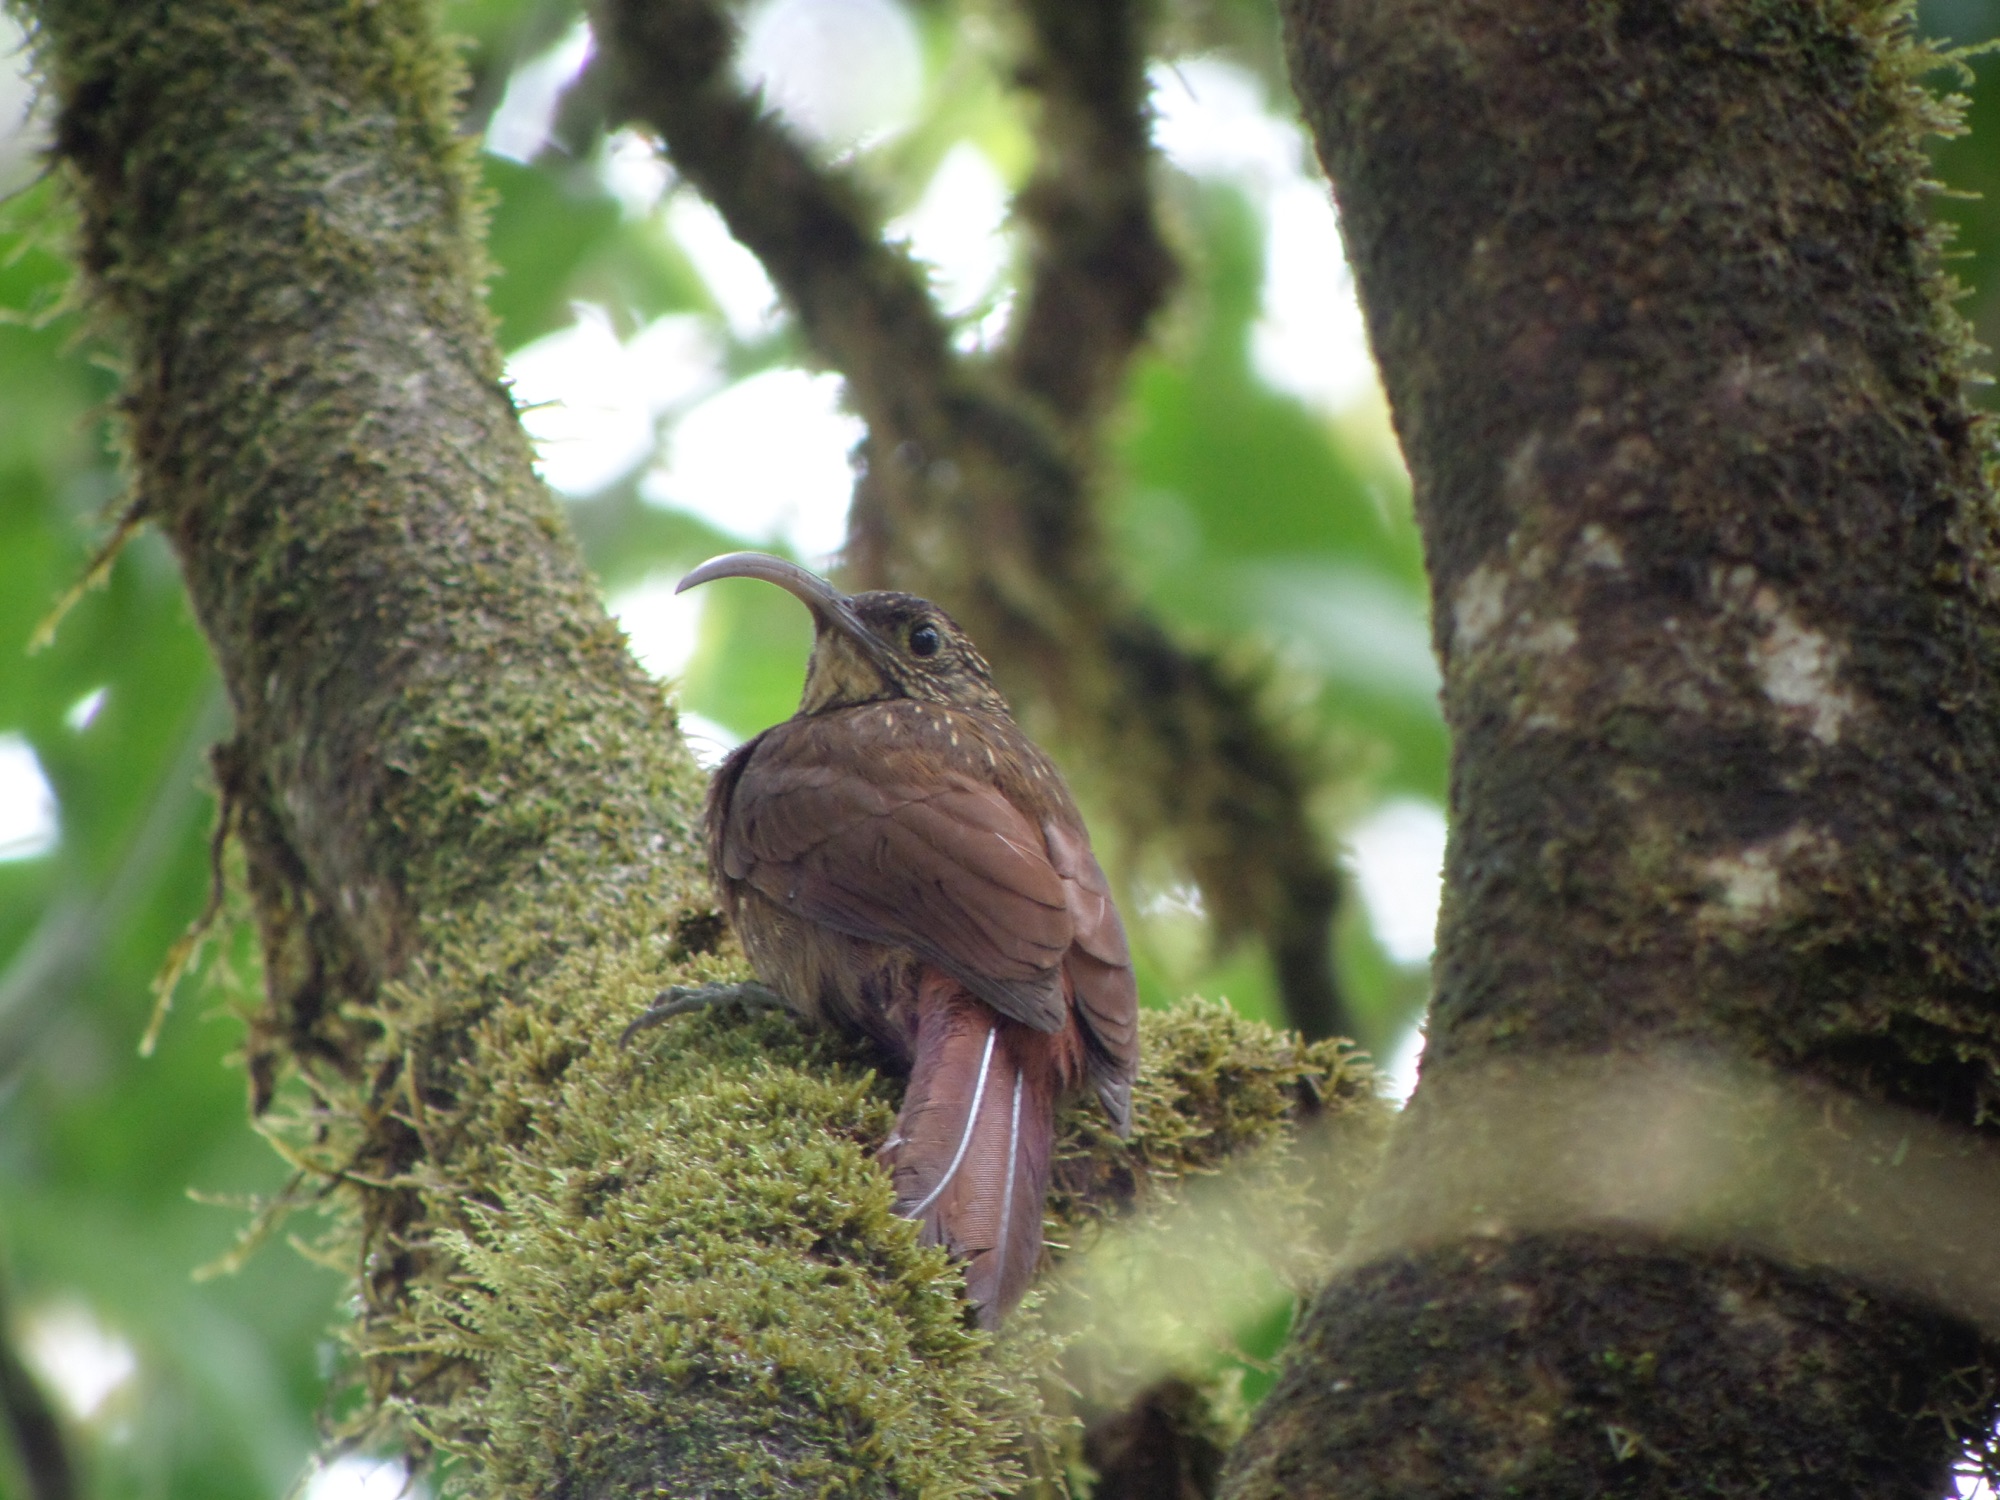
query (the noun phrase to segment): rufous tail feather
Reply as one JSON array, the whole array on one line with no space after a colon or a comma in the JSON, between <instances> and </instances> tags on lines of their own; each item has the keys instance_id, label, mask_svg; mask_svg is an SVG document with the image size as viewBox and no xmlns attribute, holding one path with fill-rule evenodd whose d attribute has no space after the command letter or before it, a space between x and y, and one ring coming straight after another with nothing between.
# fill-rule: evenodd
<instances>
[{"instance_id":1,"label":"rufous tail feather","mask_svg":"<svg viewBox=\"0 0 2000 1500\"><path fill-rule=\"evenodd\" d=\"M967 1289L982 1326L992 1329L1019 1300L1039 1264L1042 1251L1042 1214L1049 1182L1055 1081L1045 1047L1030 1029L1002 1019L954 981L928 973L921 983L916 1053L903 1109L881 1157L893 1167L898 1212L923 1223L925 1244L939 1243L967 1258Z\"/></svg>"}]
</instances>

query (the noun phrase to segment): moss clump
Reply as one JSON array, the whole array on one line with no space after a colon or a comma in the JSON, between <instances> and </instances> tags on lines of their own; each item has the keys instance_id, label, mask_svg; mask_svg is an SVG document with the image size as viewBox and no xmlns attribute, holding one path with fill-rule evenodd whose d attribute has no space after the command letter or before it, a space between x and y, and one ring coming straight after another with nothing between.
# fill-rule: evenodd
<instances>
[{"instance_id":1,"label":"moss clump","mask_svg":"<svg viewBox=\"0 0 2000 1500\"><path fill-rule=\"evenodd\" d=\"M427 1236L424 1257L438 1268L417 1285L407 1315L378 1321L363 1335L363 1357L402 1369L392 1403L429 1442L481 1458L483 1483L524 1496L639 1481L679 1493L1012 1494L1033 1474L1053 1475L1074 1440L1063 1403L1046 1400L1059 1349L1030 1305L995 1342L968 1325L959 1268L893 1213L891 1181L869 1158L893 1120L900 1084L872 1070L867 1052L837 1035L803 1033L788 1016L726 1011L676 1022L629 1052L594 1045L531 1108L535 1130L460 1189L484 1195L457 1227ZM1379 1119L1366 1068L1330 1044L1311 1048L1199 1003L1147 1019L1139 1128L1129 1144L1100 1132L1087 1106L1065 1120L1059 1237L1135 1198L1157 1213L1189 1175L1214 1175L1252 1147L1288 1154L1302 1111ZM1303 1216L1314 1174L1294 1171L1288 1209ZM1108 1196L1082 1197L1078 1181L1119 1185ZM535 1046L514 1045L507 1056L531 1067Z\"/></svg>"},{"instance_id":2,"label":"moss clump","mask_svg":"<svg viewBox=\"0 0 2000 1500\"><path fill-rule=\"evenodd\" d=\"M414 1311L423 1342L473 1359L489 1378L419 1420L448 1445L482 1448L490 1476L514 1493L553 1494L564 1475L675 1477L675 1493L999 1494L1017 1486L1023 1433L1052 1441L1036 1403L1024 1399L963 1320L955 1270L939 1251L919 1249L913 1225L893 1216L891 1183L866 1154L887 1133L894 1111L882 1081L836 1047L815 1045L782 1017L685 1023L632 1057L601 1054L568 1071L529 1151L511 1152L491 1186L499 1198L444 1241L455 1263L451 1281L425 1286Z\"/></svg>"}]
</instances>

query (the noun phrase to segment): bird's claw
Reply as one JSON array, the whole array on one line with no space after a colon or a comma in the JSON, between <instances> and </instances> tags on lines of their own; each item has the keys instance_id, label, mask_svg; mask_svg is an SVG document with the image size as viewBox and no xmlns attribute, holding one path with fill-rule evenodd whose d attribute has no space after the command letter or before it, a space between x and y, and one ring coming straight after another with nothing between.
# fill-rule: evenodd
<instances>
[{"instance_id":1,"label":"bird's claw","mask_svg":"<svg viewBox=\"0 0 2000 1500\"><path fill-rule=\"evenodd\" d=\"M650 1007L631 1022L620 1035L620 1048L627 1046L635 1035L674 1017L726 1003L735 1002L752 1009L783 1007L786 1003L781 996L760 982L746 982L692 986L675 986L659 993Z\"/></svg>"}]
</instances>

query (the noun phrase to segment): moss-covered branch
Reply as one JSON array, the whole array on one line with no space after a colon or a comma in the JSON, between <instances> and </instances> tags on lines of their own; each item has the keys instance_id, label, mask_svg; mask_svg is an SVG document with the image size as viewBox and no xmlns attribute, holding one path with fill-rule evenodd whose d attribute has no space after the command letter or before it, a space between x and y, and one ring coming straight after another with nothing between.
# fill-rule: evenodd
<instances>
[{"instance_id":1,"label":"moss-covered branch","mask_svg":"<svg viewBox=\"0 0 2000 1500\"><path fill-rule=\"evenodd\" d=\"M1992 1428L1994 1366L1967 1322L1877 1282L1740 1241L1678 1248L1656 1218L1586 1234L1571 1221L1479 1215L1450 1198L1479 1172L1449 1167L1454 1141L1475 1165L1510 1151L1490 1104L1496 1069L1531 1098L1558 1057L1631 1056L1673 1046L1759 1064L1831 1092L1813 1127L1837 1136L1847 1100L1910 1106L1964 1130L1991 1130L2000 1089L2000 697L2000 616L1987 431L1965 400L1964 342L1920 201L1923 132L1942 123L1904 7L1879 0L1559 3L1555 0L1293 0L1286 14L1293 75L1340 201L1345 235L1416 487L1454 746L1451 847L1424 1082L1393 1147L1374 1259L1321 1300L1285 1382L1236 1462L1234 1496L1544 1492L1941 1494L1963 1436ZM1661 1175L1710 1170L1664 1148L1639 1158Z\"/></svg>"},{"instance_id":2,"label":"moss-covered branch","mask_svg":"<svg viewBox=\"0 0 2000 1500\"><path fill-rule=\"evenodd\" d=\"M264 1128L338 1218L322 1249L357 1278L356 1352L372 1398L366 1414L466 1456L475 1489L494 1494L989 1493L1010 1488L1062 1419L1039 1383L1051 1354L1029 1318L999 1360L965 1321L958 1268L918 1244L868 1153L887 1128L895 1090L851 1047L774 1017L692 1019L623 1052L614 1039L663 982L741 973L741 957L721 946L694 833L701 782L657 690L631 662L529 461L487 325L465 146L451 128L456 76L424 0L53 0L33 11L95 308L125 352L130 475L140 510L168 534L227 686L236 726L214 761L261 939L267 992L250 1025L250 1092ZM1157 1188L1259 1142L1282 1150L1306 1099L1365 1106L1366 1075L1330 1046L1310 1052L1213 1011L1150 1030L1140 1126L1131 1144L1072 1137L1072 1211Z\"/></svg>"},{"instance_id":3,"label":"moss-covered branch","mask_svg":"<svg viewBox=\"0 0 2000 1500\"><path fill-rule=\"evenodd\" d=\"M882 243L878 214L843 173L821 166L739 87L728 67L732 30L712 0L602 0L593 8L615 112L657 130L678 168L715 203L736 236L761 257L818 353L847 377L849 401L870 426L846 561L862 583L913 589L945 603L992 656L1017 703L1052 714L1084 765L1118 766L1097 788L1134 838L1169 842L1199 884L1225 938L1256 934L1270 947L1289 1019L1311 1037L1347 1030L1333 973L1330 937L1340 884L1308 810L1318 768L1266 699L1256 675L1175 640L1128 595L1104 549L1092 496L1095 425L1167 281L1147 194L1140 8L1121 0L1036 9L1033 29L1049 139L1025 208L1041 235L1028 311L1012 358L997 366L956 356L921 274L901 250ZM1054 57L1075 31L1083 50Z\"/></svg>"}]
</instances>

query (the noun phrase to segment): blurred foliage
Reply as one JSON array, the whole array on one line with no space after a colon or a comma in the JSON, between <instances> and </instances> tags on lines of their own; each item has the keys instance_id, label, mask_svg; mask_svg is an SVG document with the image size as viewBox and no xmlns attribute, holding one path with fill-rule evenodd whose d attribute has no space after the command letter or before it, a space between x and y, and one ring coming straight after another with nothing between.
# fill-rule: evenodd
<instances>
[{"instance_id":1,"label":"blurred foliage","mask_svg":"<svg viewBox=\"0 0 2000 1500\"><path fill-rule=\"evenodd\" d=\"M238 923L185 982L153 1056L138 1056L160 961L205 901L212 813L204 753L226 721L220 691L164 545L142 534L70 613L47 650L26 650L37 624L84 571L123 484L108 419L117 379L70 302L60 194L33 181L7 203L0 230L0 734L25 738L60 805L60 837L45 854L0 861L0 1265L12 1282L13 1335L34 1359L53 1328L87 1318L136 1357L136 1369L76 1426L88 1495L277 1497L300 1479L324 1409L340 1278L277 1245L234 1274L197 1281L191 1273L228 1249L245 1216L188 1196L270 1194L283 1186L285 1167L245 1124L243 1079L229 1062L256 980L251 944ZM1262 382L1248 354L1264 275L1264 221L1251 185L1162 171L1162 196L1188 276L1116 424L1107 471L1109 518L1134 587L1176 627L1267 658L1293 709L1327 747L1326 837L1392 794L1443 800L1446 749L1425 638L1422 566L1404 481L1376 404L1331 417ZM598 305L622 337L676 312L708 320L728 379L801 358L783 322L736 336L685 247L613 183L585 110L566 110L560 137L530 165L486 156L496 324L509 351L568 326L576 301ZM973 141L1011 187L1027 175L1032 136L1006 80L1006 10L930 0L912 6L926 77L915 124L845 156L893 213L908 211L956 143ZM752 591L714 590L677 692L684 706L742 737L791 712L809 641L804 616ZM769 542L643 500L638 470L571 506L578 536L613 596L733 546ZM1194 988L1269 1016L1271 988L1257 953L1214 954L1167 871L1123 871L1150 1002ZM1985 196L1939 200L1960 231L1971 313L1988 343L2000 338L2000 279L1982 274L2000 250L2000 62L1977 60L1971 137L1939 145L1939 172L1952 188ZM576 26L575 7L557 0L452 0L447 23L468 39L468 118L476 128L498 108L511 78ZM1264 4L1183 1L1162 22L1170 51L1225 55L1275 91L1282 76L1273 20ZM1342 970L1375 1046L1389 1046L1422 1006L1424 973L1391 961L1352 902L1340 931ZM1261 1314L1217 1368L1255 1397L1287 1318L1282 1306ZM1969 43L2000 32L2000 0L1927 0L1921 18L1930 33ZM0 1452L0 1496L21 1481Z\"/></svg>"}]
</instances>

